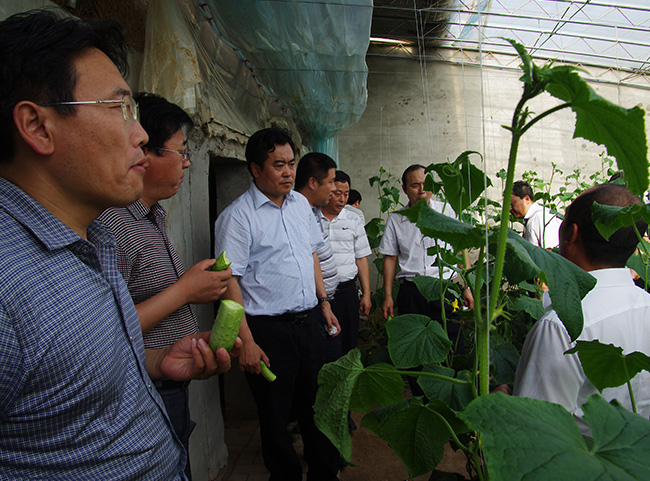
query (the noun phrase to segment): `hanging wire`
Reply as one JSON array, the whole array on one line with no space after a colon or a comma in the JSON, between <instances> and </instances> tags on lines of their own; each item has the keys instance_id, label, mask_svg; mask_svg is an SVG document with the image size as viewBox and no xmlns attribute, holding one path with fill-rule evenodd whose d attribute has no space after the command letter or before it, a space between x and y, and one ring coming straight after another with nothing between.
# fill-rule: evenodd
<instances>
[{"instance_id":1,"label":"hanging wire","mask_svg":"<svg viewBox=\"0 0 650 481\"><path fill-rule=\"evenodd\" d=\"M423 93L425 118L427 146L430 159L433 159L433 135L431 129L431 123L432 121L430 109L430 101L426 60L424 27L422 21L422 12L417 6L416 0L413 0L413 6L415 18L416 32L416 36L418 43L418 55Z\"/></svg>"}]
</instances>

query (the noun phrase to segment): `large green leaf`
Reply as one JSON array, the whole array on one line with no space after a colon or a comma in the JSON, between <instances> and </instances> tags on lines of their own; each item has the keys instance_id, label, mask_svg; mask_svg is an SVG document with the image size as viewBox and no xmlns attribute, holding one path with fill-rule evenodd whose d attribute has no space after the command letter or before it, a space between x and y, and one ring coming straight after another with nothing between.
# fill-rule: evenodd
<instances>
[{"instance_id":1,"label":"large green leaf","mask_svg":"<svg viewBox=\"0 0 650 481\"><path fill-rule=\"evenodd\" d=\"M349 409L353 411L362 412L366 411L372 407L377 405L381 406L389 404L393 404L401 401L404 387L404 382L402 376L397 372L395 367L386 363L379 363L368 366L358 377L356 384L351 394Z\"/></svg>"},{"instance_id":2,"label":"large green leaf","mask_svg":"<svg viewBox=\"0 0 650 481\"><path fill-rule=\"evenodd\" d=\"M442 401L455 410L459 411L465 408L474 398L474 391L471 384L472 380L470 371L462 371L455 373L453 369L439 365L431 364L424 366L423 372L432 373L457 379L466 380L467 384L457 384L441 379L425 376L418 376L418 383L428 399L437 399Z\"/></svg>"},{"instance_id":3,"label":"large green leaf","mask_svg":"<svg viewBox=\"0 0 650 481\"><path fill-rule=\"evenodd\" d=\"M571 262L557 254L529 243L513 231L508 231L506 258L507 264L513 266L506 274L514 270L514 266L518 265L521 271L529 273L533 271L548 285L553 307L565 326L572 340L576 339L582 331L583 325L583 318L581 306L581 300L596 284L595 278ZM517 283L523 279L509 279L512 283Z\"/></svg>"},{"instance_id":4,"label":"large green leaf","mask_svg":"<svg viewBox=\"0 0 650 481\"><path fill-rule=\"evenodd\" d=\"M607 240L620 228L630 226L640 220L643 220L650 225L650 207L646 205L634 205L622 207L608 205L604 205L594 202L592 205L592 218L596 227L601 235ZM639 234L643 235L643 231Z\"/></svg>"},{"instance_id":5,"label":"large green leaf","mask_svg":"<svg viewBox=\"0 0 650 481\"><path fill-rule=\"evenodd\" d=\"M626 267L634 270L641 278L645 282L650 280L646 274L646 270L647 268L642 256L638 254L632 254L626 262Z\"/></svg>"},{"instance_id":6,"label":"large green leaf","mask_svg":"<svg viewBox=\"0 0 650 481\"><path fill-rule=\"evenodd\" d=\"M526 295L523 295L518 297L514 303L514 309L521 310L525 311L528 314L534 319L538 319L544 314L545 310L543 307L543 303L540 299L532 298Z\"/></svg>"},{"instance_id":7,"label":"large green leaf","mask_svg":"<svg viewBox=\"0 0 650 481\"><path fill-rule=\"evenodd\" d=\"M459 155L453 163L446 163L432 164L426 168L426 172L433 171L437 173L444 185L444 196L458 216L466 209L482 194L486 187L492 185L491 180L484 175L483 171L475 167L469 160L470 154L481 154L474 151L465 151Z\"/></svg>"},{"instance_id":8,"label":"large green leaf","mask_svg":"<svg viewBox=\"0 0 650 481\"><path fill-rule=\"evenodd\" d=\"M485 242L484 232L482 228L476 227L445 215L437 212L428 206L423 198L413 206L397 212L406 216L411 222L415 222L417 226L425 236L441 240L449 243L458 251L468 248L481 247Z\"/></svg>"},{"instance_id":9,"label":"large green leaf","mask_svg":"<svg viewBox=\"0 0 650 481\"><path fill-rule=\"evenodd\" d=\"M608 404L601 396L591 396L583 407L585 420L592 429L594 447L589 449L572 415L559 405L539 400L506 396L500 392L480 397L472 402L459 416L472 429L480 432L481 444L486 457L491 481L541 480L602 481L629 481L650 479L650 421L626 410L616 403Z\"/></svg>"},{"instance_id":10,"label":"large green leaf","mask_svg":"<svg viewBox=\"0 0 650 481\"><path fill-rule=\"evenodd\" d=\"M633 352L627 355L623 355L623 348L609 344L602 344L597 340L592 341L577 341L575 347L565 353L572 354L578 353L585 374L591 383L600 391L606 388L621 386L633 378L642 370L650 371L650 357L640 352Z\"/></svg>"},{"instance_id":11,"label":"large green leaf","mask_svg":"<svg viewBox=\"0 0 650 481\"><path fill-rule=\"evenodd\" d=\"M450 437L450 433L447 424L457 433L467 432L467 428L461 420L441 401L435 400L423 405L421 398L410 398L397 405L389 406L371 411L363 418L362 426L371 430L388 443L404 464L411 478L427 473L441 462L445 447Z\"/></svg>"},{"instance_id":12,"label":"large green leaf","mask_svg":"<svg viewBox=\"0 0 650 481\"><path fill-rule=\"evenodd\" d=\"M400 382L400 389L396 400L394 393L394 383L387 381L387 375L374 372L366 372L360 360L360 353L359 349L354 349L336 361L325 365L320 371L318 378L319 385L314 406L316 425L334 444L345 459L349 460L351 455L351 442L347 420L351 399L355 398L355 403L366 407L371 399L373 404L393 403L400 399L403 385L400 374L393 374ZM359 388L355 391L359 379L367 376Z\"/></svg>"},{"instance_id":13,"label":"large green leaf","mask_svg":"<svg viewBox=\"0 0 650 481\"><path fill-rule=\"evenodd\" d=\"M513 383L520 355L515 346L507 342L491 343L490 354L490 363L494 365L494 377L497 384L508 384Z\"/></svg>"},{"instance_id":14,"label":"large green leaf","mask_svg":"<svg viewBox=\"0 0 650 481\"><path fill-rule=\"evenodd\" d=\"M393 363L399 368L410 368L432 363L439 363L446 359L452 344L447 335L440 324L424 315L414 314L407 314L394 317L389 321L385 325L388 336L388 348Z\"/></svg>"},{"instance_id":15,"label":"large green leaf","mask_svg":"<svg viewBox=\"0 0 650 481\"><path fill-rule=\"evenodd\" d=\"M599 96L576 72L565 69L554 69L545 88L550 94L568 103L576 114L576 124L573 138L580 137L605 146L609 155L615 157L619 168L624 170L628 187L633 193L640 195L648 189L648 173L647 144L643 109L635 106L631 109L625 109Z\"/></svg>"},{"instance_id":16,"label":"large green leaf","mask_svg":"<svg viewBox=\"0 0 650 481\"><path fill-rule=\"evenodd\" d=\"M417 275L412 279L419 291L428 302L440 300L441 298L441 290L446 290L447 286L451 281L445 281L434 277Z\"/></svg>"}]
</instances>

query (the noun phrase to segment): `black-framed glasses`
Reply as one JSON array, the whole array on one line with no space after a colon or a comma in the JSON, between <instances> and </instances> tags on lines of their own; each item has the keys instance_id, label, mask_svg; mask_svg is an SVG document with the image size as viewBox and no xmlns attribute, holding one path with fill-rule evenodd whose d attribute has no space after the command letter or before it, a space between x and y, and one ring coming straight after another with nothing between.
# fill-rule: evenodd
<instances>
[{"instance_id":1,"label":"black-framed glasses","mask_svg":"<svg viewBox=\"0 0 650 481\"><path fill-rule=\"evenodd\" d=\"M120 103L122 110L124 120L131 121L139 121L139 110L138 105L134 98L131 95L127 94L118 100L100 100L78 101L69 101L46 103L37 105L44 106L71 105L86 105L99 104Z\"/></svg>"},{"instance_id":2,"label":"black-framed glasses","mask_svg":"<svg viewBox=\"0 0 650 481\"><path fill-rule=\"evenodd\" d=\"M163 148L155 148L155 150L169 152L177 153L181 155L184 161L190 161L190 154L188 150L181 150L183 151Z\"/></svg>"}]
</instances>

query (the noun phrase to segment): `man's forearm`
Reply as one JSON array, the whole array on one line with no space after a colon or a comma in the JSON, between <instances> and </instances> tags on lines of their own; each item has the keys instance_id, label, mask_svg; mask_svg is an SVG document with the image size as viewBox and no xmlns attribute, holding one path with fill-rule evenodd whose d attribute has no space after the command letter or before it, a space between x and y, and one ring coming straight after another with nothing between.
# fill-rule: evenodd
<instances>
[{"instance_id":1,"label":"man's forearm","mask_svg":"<svg viewBox=\"0 0 650 481\"><path fill-rule=\"evenodd\" d=\"M363 295L370 295L369 267L368 261L367 257L356 258L356 263L358 270L358 275Z\"/></svg>"},{"instance_id":2,"label":"man's forearm","mask_svg":"<svg viewBox=\"0 0 650 481\"><path fill-rule=\"evenodd\" d=\"M393 256L385 255L384 258L383 271L384 283L384 298L392 298L392 293L393 285L396 273L397 263L397 256Z\"/></svg>"}]
</instances>

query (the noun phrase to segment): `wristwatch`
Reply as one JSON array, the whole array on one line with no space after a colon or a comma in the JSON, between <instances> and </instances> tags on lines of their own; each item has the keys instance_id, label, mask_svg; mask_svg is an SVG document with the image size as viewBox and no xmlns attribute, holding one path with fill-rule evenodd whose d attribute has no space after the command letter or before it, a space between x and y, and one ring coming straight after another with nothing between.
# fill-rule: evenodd
<instances>
[{"instance_id":1,"label":"wristwatch","mask_svg":"<svg viewBox=\"0 0 650 481\"><path fill-rule=\"evenodd\" d=\"M327 297L318 298L318 304L320 304L327 301L327 302L331 302L333 299L333 297L331 297L327 296Z\"/></svg>"}]
</instances>

